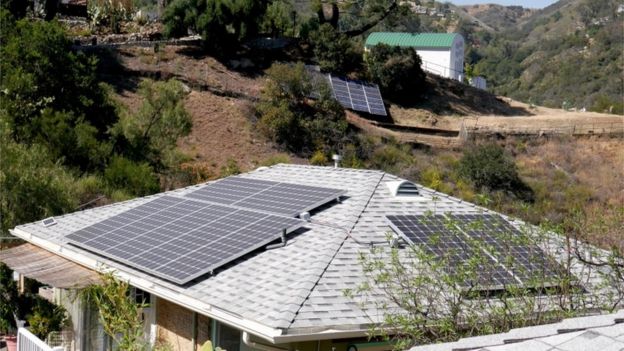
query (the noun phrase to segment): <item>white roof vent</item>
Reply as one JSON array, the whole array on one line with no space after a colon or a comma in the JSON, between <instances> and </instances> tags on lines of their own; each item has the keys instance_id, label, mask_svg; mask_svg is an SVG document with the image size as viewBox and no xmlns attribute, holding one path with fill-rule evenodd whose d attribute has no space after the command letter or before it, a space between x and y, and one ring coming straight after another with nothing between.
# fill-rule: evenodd
<instances>
[{"instance_id":1,"label":"white roof vent","mask_svg":"<svg viewBox=\"0 0 624 351\"><path fill-rule=\"evenodd\" d=\"M392 195L396 197L416 197L421 195L416 184L408 181L392 181L386 183Z\"/></svg>"}]
</instances>

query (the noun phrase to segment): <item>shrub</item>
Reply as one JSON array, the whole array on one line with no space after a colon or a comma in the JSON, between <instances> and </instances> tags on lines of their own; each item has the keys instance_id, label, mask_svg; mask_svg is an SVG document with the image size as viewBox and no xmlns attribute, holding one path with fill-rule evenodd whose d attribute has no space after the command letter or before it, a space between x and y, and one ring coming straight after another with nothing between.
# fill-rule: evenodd
<instances>
[{"instance_id":1,"label":"shrub","mask_svg":"<svg viewBox=\"0 0 624 351\"><path fill-rule=\"evenodd\" d=\"M239 174L241 173L241 171L238 164L235 160L231 158L227 160L226 165L225 165L221 167L220 176L222 177L226 177Z\"/></svg>"},{"instance_id":2,"label":"shrub","mask_svg":"<svg viewBox=\"0 0 624 351\"><path fill-rule=\"evenodd\" d=\"M321 82L316 87L312 87L312 79L307 73L302 63L296 65L274 64L268 71L268 80L262 94L262 99L257 108L259 120L258 127L267 137L291 151L307 155L313 150L336 151L344 138L348 127L345 117L344 109L331 95L328 87ZM314 88L319 97L315 100L309 98Z\"/></svg>"},{"instance_id":3,"label":"shrub","mask_svg":"<svg viewBox=\"0 0 624 351\"><path fill-rule=\"evenodd\" d=\"M30 331L41 339L45 339L51 331L60 331L62 327L66 325L68 321L67 313L64 307L53 304L40 296L34 295L32 299L32 312L25 318L28 322Z\"/></svg>"},{"instance_id":4,"label":"shrub","mask_svg":"<svg viewBox=\"0 0 624 351\"><path fill-rule=\"evenodd\" d=\"M473 182L478 189L497 190L509 191L526 200L532 200L533 196L532 190L520 179L517 167L512 157L506 154L504 149L500 146L495 144L484 144L467 149L460 160L458 167L458 173L464 178Z\"/></svg>"},{"instance_id":5,"label":"shrub","mask_svg":"<svg viewBox=\"0 0 624 351\"><path fill-rule=\"evenodd\" d=\"M277 154L279 155L272 156L266 159L261 162L260 163L261 166L269 167L278 164L286 164L291 163L291 161L290 157L286 154Z\"/></svg>"},{"instance_id":6,"label":"shrub","mask_svg":"<svg viewBox=\"0 0 624 351\"><path fill-rule=\"evenodd\" d=\"M158 192L160 188L158 180L151 167L146 163L137 163L120 156L114 156L104 173L104 179L111 188L116 189L123 189L129 194L137 196L146 196Z\"/></svg>"},{"instance_id":7,"label":"shrub","mask_svg":"<svg viewBox=\"0 0 624 351\"><path fill-rule=\"evenodd\" d=\"M326 155L323 151L319 150L314 153L310 159L310 164L314 165L323 166L327 165L329 161Z\"/></svg>"},{"instance_id":8,"label":"shrub","mask_svg":"<svg viewBox=\"0 0 624 351\"><path fill-rule=\"evenodd\" d=\"M390 173L398 174L410 164L413 162L413 157L411 153L411 150L408 145L392 143L379 146L373 153L370 161L373 168L380 169Z\"/></svg>"}]
</instances>

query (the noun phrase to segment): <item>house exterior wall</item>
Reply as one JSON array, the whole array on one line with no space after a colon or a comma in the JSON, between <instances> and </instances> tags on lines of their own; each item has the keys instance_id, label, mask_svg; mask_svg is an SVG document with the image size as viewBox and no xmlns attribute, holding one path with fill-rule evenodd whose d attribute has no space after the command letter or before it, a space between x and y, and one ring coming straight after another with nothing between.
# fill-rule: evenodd
<instances>
[{"instance_id":1,"label":"house exterior wall","mask_svg":"<svg viewBox=\"0 0 624 351\"><path fill-rule=\"evenodd\" d=\"M451 78L451 53L449 49L445 48L440 49L428 48L415 48L416 51L421 58L422 62L422 67L425 71L444 77Z\"/></svg>"},{"instance_id":2,"label":"house exterior wall","mask_svg":"<svg viewBox=\"0 0 624 351\"><path fill-rule=\"evenodd\" d=\"M192 311L163 299L157 298L156 305L157 343L163 344L167 344L175 351L185 351L194 350L193 345L193 327L194 325L193 318L194 313ZM210 318L197 314L196 345L197 349L210 338Z\"/></svg>"},{"instance_id":3,"label":"house exterior wall","mask_svg":"<svg viewBox=\"0 0 624 351\"><path fill-rule=\"evenodd\" d=\"M460 81L464 80L463 79L464 51L464 41L461 35L457 35L454 40L452 46L449 48L415 48L416 51L422 59L422 68L426 71L444 77Z\"/></svg>"}]
</instances>

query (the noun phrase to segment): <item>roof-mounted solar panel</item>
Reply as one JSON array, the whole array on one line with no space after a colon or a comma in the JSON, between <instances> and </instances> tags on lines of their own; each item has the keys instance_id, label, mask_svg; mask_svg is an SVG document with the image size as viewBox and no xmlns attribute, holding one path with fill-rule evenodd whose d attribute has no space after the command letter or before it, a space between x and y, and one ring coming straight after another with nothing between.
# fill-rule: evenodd
<instances>
[{"instance_id":1,"label":"roof-mounted solar panel","mask_svg":"<svg viewBox=\"0 0 624 351\"><path fill-rule=\"evenodd\" d=\"M293 217L316 208L338 198L346 192L341 190L284 183L240 177L229 177L222 180L205 185L183 197L166 195L80 230L66 236L67 240L74 245L175 283L185 284L253 251L261 248L304 225L305 221Z\"/></svg>"},{"instance_id":2,"label":"roof-mounted solar panel","mask_svg":"<svg viewBox=\"0 0 624 351\"><path fill-rule=\"evenodd\" d=\"M512 286L541 287L556 286L560 267L524 235L499 215L487 214L473 214L469 215L392 215L387 217L390 227L409 244L418 246L428 253L448 264L446 269L453 272L477 257L484 261L477 273L476 281L465 282L469 285L476 285L482 290L499 290Z\"/></svg>"},{"instance_id":3,"label":"roof-mounted solar panel","mask_svg":"<svg viewBox=\"0 0 624 351\"><path fill-rule=\"evenodd\" d=\"M232 261L264 246L280 238L284 232L289 233L301 227L305 222L297 219L252 211L171 196L164 196L68 235L65 238L72 244L172 282L184 284L198 277L211 272Z\"/></svg>"},{"instance_id":4,"label":"roof-mounted solar panel","mask_svg":"<svg viewBox=\"0 0 624 351\"><path fill-rule=\"evenodd\" d=\"M42 220L41 223L43 226L48 227L52 226L57 224L57 223L54 217L49 217L47 218Z\"/></svg>"},{"instance_id":5,"label":"roof-mounted solar panel","mask_svg":"<svg viewBox=\"0 0 624 351\"><path fill-rule=\"evenodd\" d=\"M191 198L208 202L226 204L231 206L277 214L285 216L294 217L303 212L307 212L339 198L346 193L344 190L287 183L276 182L242 177L229 177L206 185L184 196Z\"/></svg>"}]
</instances>

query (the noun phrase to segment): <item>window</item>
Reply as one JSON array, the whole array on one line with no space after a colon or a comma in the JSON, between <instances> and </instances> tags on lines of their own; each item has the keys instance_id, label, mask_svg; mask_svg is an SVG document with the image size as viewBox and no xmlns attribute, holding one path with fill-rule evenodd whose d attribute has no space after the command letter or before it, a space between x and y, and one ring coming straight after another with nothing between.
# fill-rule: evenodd
<instances>
[{"instance_id":1,"label":"window","mask_svg":"<svg viewBox=\"0 0 624 351\"><path fill-rule=\"evenodd\" d=\"M144 291L138 288L133 287L131 290L131 294L136 304L150 304L151 297L149 292Z\"/></svg>"},{"instance_id":2,"label":"window","mask_svg":"<svg viewBox=\"0 0 624 351\"><path fill-rule=\"evenodd\" d=\"M214 345L219 347L227 351L239 351L241 347L241 332L238 330L221 323L215 322L216 333L215 334L215 341Z\"/></svg>"}]
</instances>

